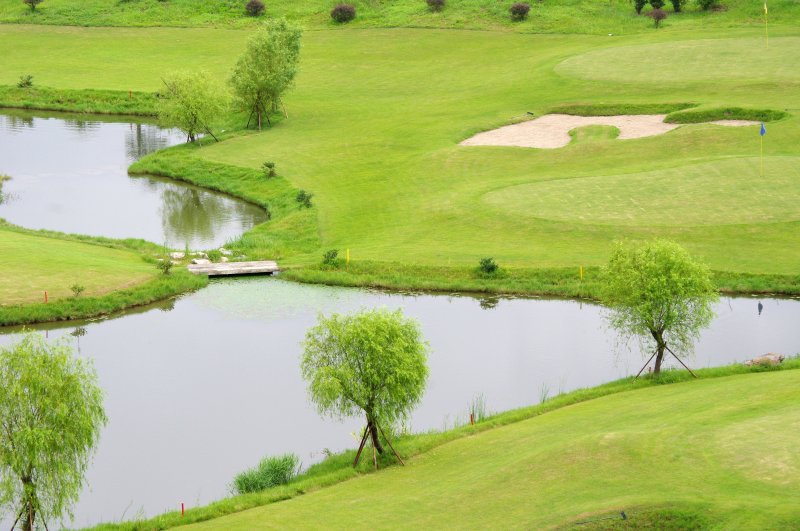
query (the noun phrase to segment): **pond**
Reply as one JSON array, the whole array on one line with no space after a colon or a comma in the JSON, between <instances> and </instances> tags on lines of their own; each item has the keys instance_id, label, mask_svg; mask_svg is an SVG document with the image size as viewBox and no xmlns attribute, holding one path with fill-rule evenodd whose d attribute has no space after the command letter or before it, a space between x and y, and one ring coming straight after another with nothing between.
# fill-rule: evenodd
<instances>
[{"instance_id":1,"label":"pond","mask_svg":"<svg viewBox=\"0 0 800 531\"><path fill-rule=\"evenodd\" d=\"M266 277L216 280L202 291L102 320L33 327L38 333L72 342L78 354L95 361L110 421L103 434L72 524L77 526L149 516L185 505L190 508L225 496L232 477L264 456L293 452L307 465L320 460L325 452L354 447L361 419L336 420L320 418L309 403L299 369L300 343L319 315L377 307L399 308L419 321L430 346L430 377L423 401L410 420L411 431L447 428L466 421L471 401L482 396L489 410L497 412L540 402L543 398L636 373L644 361L639 349L619 350L604 326L601 307L579 301L389 293L357 289L301 285ZM127 164L145 154L183 140L180 135L142 122L10 112L0 116L0 172L13 176L4 185L0 216L22 226L113 237L139 237L177 247L211 247L223 243L265 219L263 210L232 198L167 180L126 175ZM700 367L728 364L773 351L789 355L800 352L800 300L768 299L739 298L724 298L716 307L718 316L698 344L690 365ZM19 329L0 329L0 347L19 339Z\"/></svg>"},{"instance_id":2,"label":"pond","mask_svg":"<svg viewBox=\"0 0 800 531\"><path fill-rule=\"evenodd\" d=\"M120 123L118 118L102 118L77 115L51 115L18 111L5 111L0 116L0 173L13 177L3 184L0 217L22 227L118 238L141 238L175 248L212 248L220 245L266 220L266 213L259 207L231 197L174 181L148 176L128 176L127 169L132 162L151 152L184 141L184 136L179 132L136 121Z\"/></svg>"},{"instance_id":3,"label":"pond","mask_svg":"<svg viewBox=\"0 0 800 531\"><path fill-rule=\"evenodd\" d=\"M466 420L471 400L482 394L490 411L500 411L538 403L542 397L602 383L637 372L645 360L637 349L615 353L614 336L604 328L601 306L566 300L476 298L465 296L391 294L366 290L302 285L265 277L213 281L207 289L160 305L108 320L38 327L52 338L66 336L82 355L93 359L106 394L105 403L110 422L103 433L95 460L88 474L88 486L77 505L75 526L176 510L182 501L188 508L223 497L234 474L266 456L294 451L306 465L321 459L324 449L335 451L355 446L360 420L337 421L320 418L309 403L299 370L300 342L318 315L377 307L399 308L420 322L430 346L430 378L423 401L409 422L413 431L445 428ZM722 365L770 352L800 353L800 336L795 325L800 319L800 300L725 298L716 306L717 318L698 343L695 356L688 360L693 368ZM8 330L0 338L0 346L13 342L18 331Z\"/></svg>"}]
</instances>

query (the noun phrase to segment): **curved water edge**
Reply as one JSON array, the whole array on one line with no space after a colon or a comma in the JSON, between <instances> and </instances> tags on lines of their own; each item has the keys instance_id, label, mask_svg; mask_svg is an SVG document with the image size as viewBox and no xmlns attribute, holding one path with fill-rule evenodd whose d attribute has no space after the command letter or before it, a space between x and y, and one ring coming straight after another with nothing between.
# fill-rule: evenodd
<instances>
[{"instance_id":1,"label":"curved water edge","mask_svg":"<svg viewBox=\"0 0 800 531\"><path fill-rule=\"evenodd\" d=\"M465 421L471 400L482 394L489 410L497 412L537 403L545 396L596 385L637 372L644 360L636 345L630 350L618 349L613 336L605 329L601 306L577 301L396 293L300 284L267 277L213 280L208 288L148 310L94 322L36 327L51 338L67 336L81 356L93 358L105 393L110 423L102 436L97 455L87 477L89 483L77 507L75 526L177 509L182 501L192 507L227 495L227 486L235 473L256 463L263 455L295 452L306 466L322 458L325 450L337 451L354 446L360 419L341 422L320 418L309 403L299 370L300 341L319 313L344 312L379 306L398 308L419 321L430 346L430 379L424 399L408 423L412 431L446 428ZM739 362L769 351L793 354L800 351L800 338L793 328L800 317L800 301L791 299L724 298L716 307L718 316L700 340L690 365L697 368ZM20 331L6 329L0 339L2 346L13 342Z\"/></svg>"},{"instance_id":2,"label":"curved water edge","mask_svg":"<svg viewBox=\"0 0 800 531\"><path fill-rule=\"evenodd\" d=\"M182 142L184 136L175 130L165 130L147 122L130 118L131 122L121 122L119 118L4 110L0 117L0 173L13 177L3 185L4 200L0 206L0 217L22 227L113 238L139 238L174 248L210 248L220 246L266 220L268 216L263 209L241 199L174 180L151 176L128 176L128 165L149 153Z\"/></svg>"},{"instance_id":3,"label":"curved water edge","mask_svg":"<svg viewBox=\"0 0 800 531\"><path fill-rule=\"evenodd\" d=\"M465 421L471 400L483 395L490 411L502 411L537 403L544 397L599 384L637 372L644 360L637 347L620 349L603 325L601 305L573 300L389 292L291 283L277 278L245 278L214 281L205 290L101 319L32 327L50 337L68 337L80 355L94 360L103 387L110 423L105 430L72 526L137 517L202 504L224 496L232 476L268 454L297 452L306 466L322 458L326 450L336 451L354 446L359 419L338 422L319 418L307 399L299 371L300 341L319 313L344 312L378 306L399 308L419 321L431 345L429 385L422 403L409 422L412 431L446 428ZM139 237L175 247L212 247L238 235L264 220L243 201L169 179L128 177L126 167L140 156L183 140L175 134L145 123L116 123L114 119L50 117L37 113L0 113L0 172L15 176L4 188L10 199L0 206L0 216L20 225L114 237ZM800 339L793 328L800 315L800 301L789 299L760 299L726 298L717 307L718 317L704 334L690 363L695 367L723 365L772 351L790 354L800 352ZM21 329L0 329L0 346L16 341Z\"/></svg>"}]
</instances>

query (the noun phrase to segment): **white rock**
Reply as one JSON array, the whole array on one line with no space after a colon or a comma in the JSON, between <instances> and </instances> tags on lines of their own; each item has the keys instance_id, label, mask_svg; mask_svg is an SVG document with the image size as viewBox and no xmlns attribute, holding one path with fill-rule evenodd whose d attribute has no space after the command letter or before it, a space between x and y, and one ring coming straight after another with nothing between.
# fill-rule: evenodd
<instances>
[{"instance_id":1,"label":"white rock","mask_svg":"<svg viewBox=\"0 0 800 531\"><path fill-rule=\"evenodd\" d=\"M224 263L229 262L229 259L227 257L223 256L224 257L221 257L220 261Z\"/></svg>"},{"instance_id":2,"label":"white rock","mask_svg":"<svg viewBox=\"0 0 800 531\"><path fill-rule=\"evenodd\" d=\"M185 253L183 252L173 252L169 255L172 260L180 260L185 258Z\"/></svg>"},{"instance_id":3,"label":"white rock","mask_svg":"<svg viewBox=\"0 0 800 531\"><path fill-rule=\"evenodd\" d=\"M206 265L211 264L211 261L207 259L200 258L196 258L192 260L192 264L199 265Z\"/></svg>"},{"instance_id":4,"label":"white rock","mask_svg":"<svg viewBox=\"0 0 800 531\"><path fill-rule=\"evenodd\" d=\"M219 248L218 250L222 255L226 256L230 256L233 254L232 251L228 250L224 248Z\"/></svg>"}]
</instances>

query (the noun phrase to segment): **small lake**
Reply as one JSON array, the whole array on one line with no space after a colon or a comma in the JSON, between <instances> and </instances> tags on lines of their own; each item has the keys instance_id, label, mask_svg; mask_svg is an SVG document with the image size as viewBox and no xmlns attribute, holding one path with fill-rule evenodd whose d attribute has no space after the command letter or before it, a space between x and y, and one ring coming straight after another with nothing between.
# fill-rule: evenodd
<instances>
[{"instance_id":1,"label":"small lake","mask_svg":"<svg viewBox=\"0 0 800 531\"><path fill-rule=\"evenodd\" d=\"M355 447L360 418L341 422L320 418L309 403L299 369L300 343L319 315L378 307L398 308L419 321L430 346L430 377L423 401L410 420L411 431L447 428L466 421L471 401L482 395L489 410L497 412L538 403L542 398L636 373L645 360L637 348L619 351L604 324L601 307L579 301L387 293L367 290L293 284L274 277L216 280L201 291L108 319L32 327L51 338L66 337L81 356L93 359L104 392L109 423L103 433L72 526L150 516L165 511L204 504L225 496L232 477L264 456L293 452L307 465L320 460L325 452ZM163 179L127 176L126 166L146 153L183 141L182 135L144 123L12 112L0 115L0 172L13 176L3 187L0 216L22 226L113 237L137 237L179 248L218 246L264 220L264 211L233 198ZM692 367L721 366L773 351L792 356L800 351L800 300L762 299L725 297L716 307L718 316L699 342ZM19 338L19 329L0 329L0 345L9 345Z\"/></svg>"},{"instance_id":2,"label":"small lake","mask_svg":"<svg viewBox=\"0 0 800 531\"><path fill-rule=\"evenodd\" d=\"M119 123L120 118L102 118L77 115L51 115L18 111L4 111L0 116L0 173L13 177L3 184L0 218L23 227L119 238L142 238L158 244L166 243L173 248L210 248L220 246L267 219L263 209L240 200L186 184L150 176L128 176L127 169L131 163L149 153L185 141L184 134L138 121Z\"/></svg>"},{"instance_id":3,"label":"small lake","mask_svg":"<svg viewBox=\"0 0 800 531\"><path fill-rule=\"evenodd\" d=\"M309 403L299 369L300 343L320 313L347 312L376 307L398 308L419 321L430 346L430 377L424 399L409 421L412 431L440 429L466 420L471 399L482 394L491 412L539 403L540 398L605 382L637 372L645 360L636 348L616 354L614 337L605 329L600 306L567 300L477 298L466 296L392 294L358 289L300 285L273 277L216 280L202 291L141 311L102 321L38 327L51 338L67 336L82 355L93 359L106 394L105 405L110 419L87 477L89 485L76 508L76 526L178 509L183 501L189 508L223 497L234 474L256 463L263 456L294 451L306 465L320 460L325 449L335 451L356 446L357 418L342 423L320 418ZM696 368L728 364L773 351L789 355L800 352L800 300L725 298L716 307L718 317L702 337L690 365ZM13 342L17 333L9 329L0 338L0 346Z\"/></svg>"}]
</instances>

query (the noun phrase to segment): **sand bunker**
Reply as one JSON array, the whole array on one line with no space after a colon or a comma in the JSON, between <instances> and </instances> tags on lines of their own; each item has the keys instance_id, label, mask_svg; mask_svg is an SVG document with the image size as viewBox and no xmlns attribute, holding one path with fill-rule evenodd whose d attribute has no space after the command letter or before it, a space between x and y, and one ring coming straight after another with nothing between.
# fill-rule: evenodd
<instances>
[{"instance_id":1,"label":"sand bunker","mask_svg":"<svg viewBox=\"0 0 800 531\"><path fill-rule=\"evenodd\" d=\"M546 148L559 148L568 145L571 139L568 132L577 128L592 125L614 126L619 130L619 139L633 139L659 135L675 129L682 124L664 123L665 115L578 116L559 114L548 114L532 120L499 128L491 131L483 132L461 142L461 145L472 146L504 146ZM759 123L741 120L721 120L710 123L727 126L740 126L753 125Z\"/></svg>"}]
</instances>

